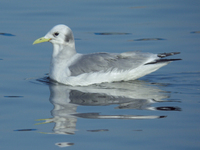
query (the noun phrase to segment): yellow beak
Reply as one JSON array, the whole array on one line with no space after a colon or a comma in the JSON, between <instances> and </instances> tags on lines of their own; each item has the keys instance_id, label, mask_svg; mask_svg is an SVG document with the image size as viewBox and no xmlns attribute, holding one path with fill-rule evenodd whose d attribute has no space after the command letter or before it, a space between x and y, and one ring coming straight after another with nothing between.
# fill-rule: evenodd
<instances>
[{"instance_id":1,"label":"yellow beak","mask_svg":"<svg viewBox=\"0 0 200 150\"><path fill-rule=\"evenodd\" d=\"M51 38L46 38L42 37L38 39L33 42L33 45L36 44L44 42L47 42L51 40Z\"/></svg>"}]
</instances>

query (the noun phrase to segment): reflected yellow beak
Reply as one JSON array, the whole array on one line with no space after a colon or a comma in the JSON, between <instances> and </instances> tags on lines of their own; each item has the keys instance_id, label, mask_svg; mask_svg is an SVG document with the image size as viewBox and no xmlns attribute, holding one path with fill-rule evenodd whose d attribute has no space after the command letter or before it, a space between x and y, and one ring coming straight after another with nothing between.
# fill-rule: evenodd
<instances>
[{"instance_id":1,"label":"reflected yellow beak","mask_svg":"<svg viewBox=\"0 0 200 150\"><path fill-rule=\"evenodd\" d=\"M46 38L42 37L38 39L33 42L33 45L36 44L44 42L47 42L51 40L51 38Z\"/></svg>"}]
</instances>

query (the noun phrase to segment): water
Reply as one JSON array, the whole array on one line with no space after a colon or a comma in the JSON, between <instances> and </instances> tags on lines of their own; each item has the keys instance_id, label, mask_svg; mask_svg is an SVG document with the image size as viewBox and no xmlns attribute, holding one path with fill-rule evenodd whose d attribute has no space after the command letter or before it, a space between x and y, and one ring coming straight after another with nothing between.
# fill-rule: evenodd
<instances>
[{"instance_id":1,"label":"water","mask_svg":"<svg viewBox=\"0 0 200 150\"><path fill-rule=\"evenodd\" d=\"M104 1L82 1L78 0L72 1L34 0L6 1L2 0L0 4L0 46L0 67L1 71L0 86L0 148L5 150L14 149L59 149L63 147L71 149L174 149L199 149L200 129L199 108L200 72L199 68L200 26L200 2L195 0L151 1L144 0ZM176 51L181 51L180 55L172 58L182 58L183 60L172 63L155 72L136 81L97 85L86 87L72 87L60 85L54 83L50 84L47 76L52 49L52 45L48 43L32 45L34 40L44 35L55 25L61 23L66 24L73 30L76 41L76 50L81 53L104 52L122 52L134 50L139 50L146 52L158 53Z\"/></svg>"}]
</instances>

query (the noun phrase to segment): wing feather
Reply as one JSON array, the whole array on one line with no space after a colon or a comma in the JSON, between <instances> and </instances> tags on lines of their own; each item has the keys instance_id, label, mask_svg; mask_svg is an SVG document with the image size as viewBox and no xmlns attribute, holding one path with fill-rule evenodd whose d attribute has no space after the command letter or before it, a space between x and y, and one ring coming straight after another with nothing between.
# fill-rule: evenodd
<instances>
[{"instance_id":1,"label":"wing feather","mask_svg":"<svg viewBox=\"0 0 200 150\"><path fill-rule=\"evenodd\" d=\"M125 53L118 54L108 53L98 53L83 55L80 57L69 66L69 70L71 71L71 76L75 76L79 75L83 73L100 72L107 72L114 69L121 71L133 69L139 66L149 62L151 59L152 61L152 57L158 58L155 54L136 52L127 52Z\"/></svg>"}]
</instances>

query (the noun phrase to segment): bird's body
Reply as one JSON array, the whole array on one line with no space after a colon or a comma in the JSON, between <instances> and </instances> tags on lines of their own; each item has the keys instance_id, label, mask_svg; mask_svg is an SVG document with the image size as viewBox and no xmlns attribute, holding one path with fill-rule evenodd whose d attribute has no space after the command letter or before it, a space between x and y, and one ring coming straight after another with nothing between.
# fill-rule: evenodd
<instances>
[{"instance_id":1,"label":"bird's body","mask_svg":"<svg viewBox=\"0 0 200 150\"><path fill-rule=\"evenodd\" d=\"M104 53L82 54L76 53L74 39L73 34L70 28L64 25L57 25L45 35L45 37L39 39L34 42L34 44L48 41L53 44L53 52L51 62L50 71L49 75L51 79L63 84L75 86L86 86L92 84L96 84L104 82L124 81L133 80L155 71L161 67L166 65L172 61L180 59L161 59L161 58L176 54L179 52L168 53L156 54L137 52L127 52L119 54L120 53Z\"/></svg>"}]
</instances>

